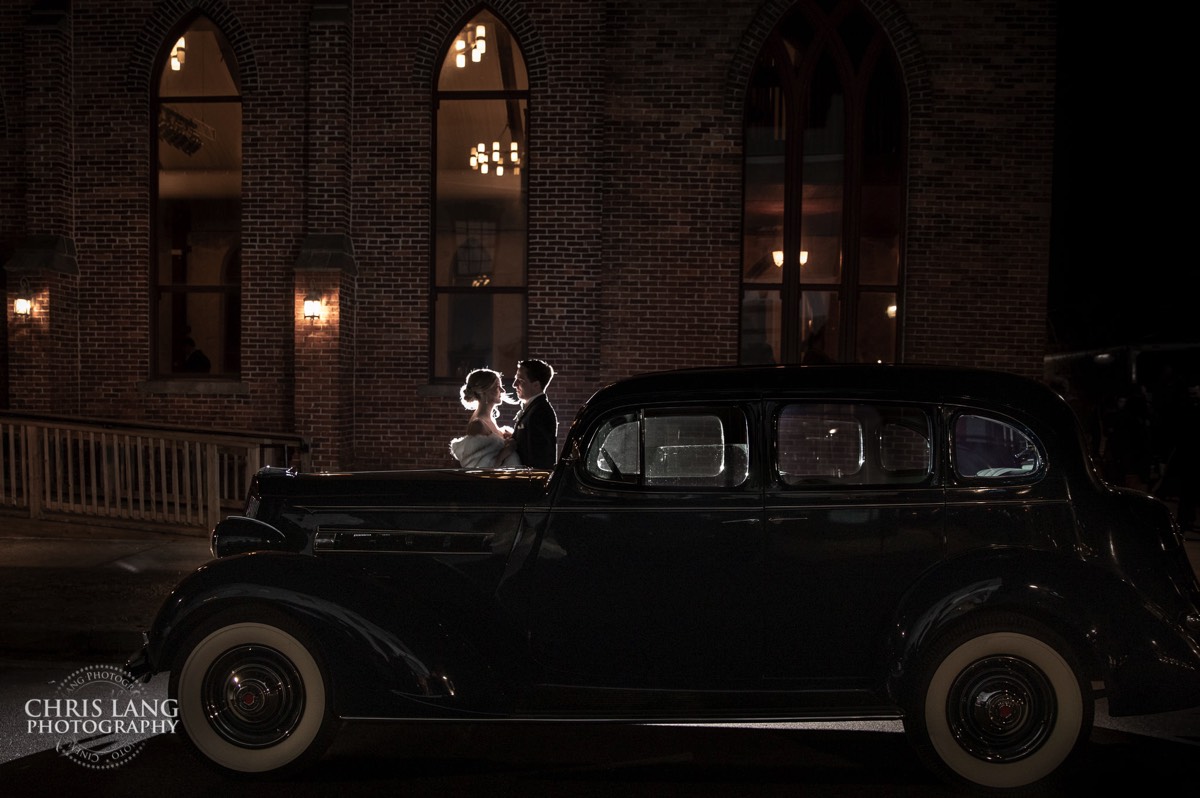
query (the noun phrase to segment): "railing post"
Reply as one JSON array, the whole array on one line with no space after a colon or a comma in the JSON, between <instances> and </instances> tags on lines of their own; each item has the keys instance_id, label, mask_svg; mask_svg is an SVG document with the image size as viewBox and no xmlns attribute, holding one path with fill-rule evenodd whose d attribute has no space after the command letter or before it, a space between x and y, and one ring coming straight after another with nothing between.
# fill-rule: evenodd
<instances>
[{"instance_id":1,"label":"railing post","mask_svg":"<svg viewBox=\"0 0 1200 798\"><path fill-rule=\"evenodd\" d=\"M204 473L207 525L210 532L221 519L221 498L218 447L216 443L209 443L204 445L205 455L205 468Z\"/></svg>"},{"instance_id":2,"label":"railing post","mask_svg":"<svg viewBox=\"0 0 1200 798\"><path fill-rule=\"evenodd\" d=\"M36 425L21 425L25 436L25 450L27 454L27 504L31 520L42 518L43 506L43 468L44 468L42 443L39 439L45 434L45 429Z\"/></svg>"}]
</instances>

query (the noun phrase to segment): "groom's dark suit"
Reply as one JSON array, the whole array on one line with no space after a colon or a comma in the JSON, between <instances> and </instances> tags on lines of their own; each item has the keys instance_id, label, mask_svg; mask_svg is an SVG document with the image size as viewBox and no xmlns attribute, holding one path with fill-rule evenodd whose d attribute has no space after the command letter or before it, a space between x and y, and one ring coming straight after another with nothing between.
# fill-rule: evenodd
<instances>
[{"instance_id":1,"label":"groom's dark suit","mask_svg":"<svg viewBox=\"0 0 1200 798\"><path fill-rule=\"evenodd\" d=\"M545 394L541 394L526 403L515 419L513 437L515 449L523 465L541 469L553 469L558 457L557 434L557 417Z\"/></svg>"}]
</instances>

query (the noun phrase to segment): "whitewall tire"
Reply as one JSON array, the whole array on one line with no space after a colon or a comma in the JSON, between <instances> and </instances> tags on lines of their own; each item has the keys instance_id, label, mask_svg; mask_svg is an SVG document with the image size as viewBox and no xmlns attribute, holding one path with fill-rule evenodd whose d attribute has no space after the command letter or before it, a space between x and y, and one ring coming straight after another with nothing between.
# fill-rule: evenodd
<instances>
[{"instance_id":1,"label":"whitewall tire","mask_svg":"<svg viewBox=\"0 0 1200 798\"><path fill-rule=\"evenodd\" d=\"M1039 782L1061 767L1090 735L1095 709L1073 653L1059 636L1033 622L1013 616L994 616L969 626L941 641L920 660L917 695L906 713L905 727L916 749L929 766L954 780L993 790L1017 790Z\"/></svg>"},{"instance_id":2,"label":"whitewall tire","mask_svg":"<svg viewBox=\"0 0 1200 798\"><path fill-rule=\"evenodd\" d=\"M210 624L190 640L180 654L181 663L172 677L172 694L177 698L180 724L188 741L202 756L220 769L243 774L262 774L289 769L321 755L333 732L333 722L324 674L315 655L301 639L303 632L282 621L244 621Z\"/></svg>"}]
</instances>

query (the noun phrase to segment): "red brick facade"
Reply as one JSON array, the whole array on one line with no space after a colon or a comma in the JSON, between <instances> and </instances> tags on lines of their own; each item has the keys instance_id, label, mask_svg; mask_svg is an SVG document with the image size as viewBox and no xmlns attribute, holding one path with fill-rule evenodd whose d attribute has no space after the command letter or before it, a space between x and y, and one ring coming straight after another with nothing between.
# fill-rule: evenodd
<instances>
[{"instance_id":1,"label":"red brick facade","mask_svg":"<svg viewBox=\"0 0 1200 798\"><path fill-rule=\"evenodd\" d=\"M313 465L323 468L452 466L446 445L466 421L454 387L428 383L432 162L432 89L444 48L476 3L466 0L275 2L268 0L32 0L0 4L0 258L7 264L6 325L0 332L0 408L303 434L313 439ZM738 357L742 179L742 97L761 44L792 3L778 0L685 3L500 0L488 5L522 44L531 86L527 352L559 369L550 391L564 432L578 406L601 384L641 370L734 363ZM901 352L904 362L981 365L1038 376L1042 369L1049 246L1055 52L1053 1L862 0L895 47L908 93L908 170ZM218 24L239 62L243 102L242 331L240 382L199 392L191 385L149 380L149 258L151 229L150 88L159 55L179 23L198 10ZM24 276L39 298L32 318L16 318L12 304ZM301 302L315 290L326 310L315 323L302 319ZM511 377L515 364L491 364Z\"/></svg>"}]
</instances>

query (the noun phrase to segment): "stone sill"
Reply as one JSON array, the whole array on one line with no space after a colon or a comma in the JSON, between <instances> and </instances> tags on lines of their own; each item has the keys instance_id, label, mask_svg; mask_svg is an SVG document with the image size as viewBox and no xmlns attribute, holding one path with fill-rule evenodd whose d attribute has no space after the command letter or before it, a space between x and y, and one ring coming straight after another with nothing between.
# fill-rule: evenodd
<instances>
[{"instance_id":1,"label":"stone sill","mask_svg":"<svg viewBox=\"0 0 1200 798\"><path fill-rule=\"evenodd\" d=\"M138 390L143 394L163 395L246 396L250 394L249 386L245 383L236 380L216 379L156 379L143 381L138 384Z\"/></svg>"}]
</instances>

